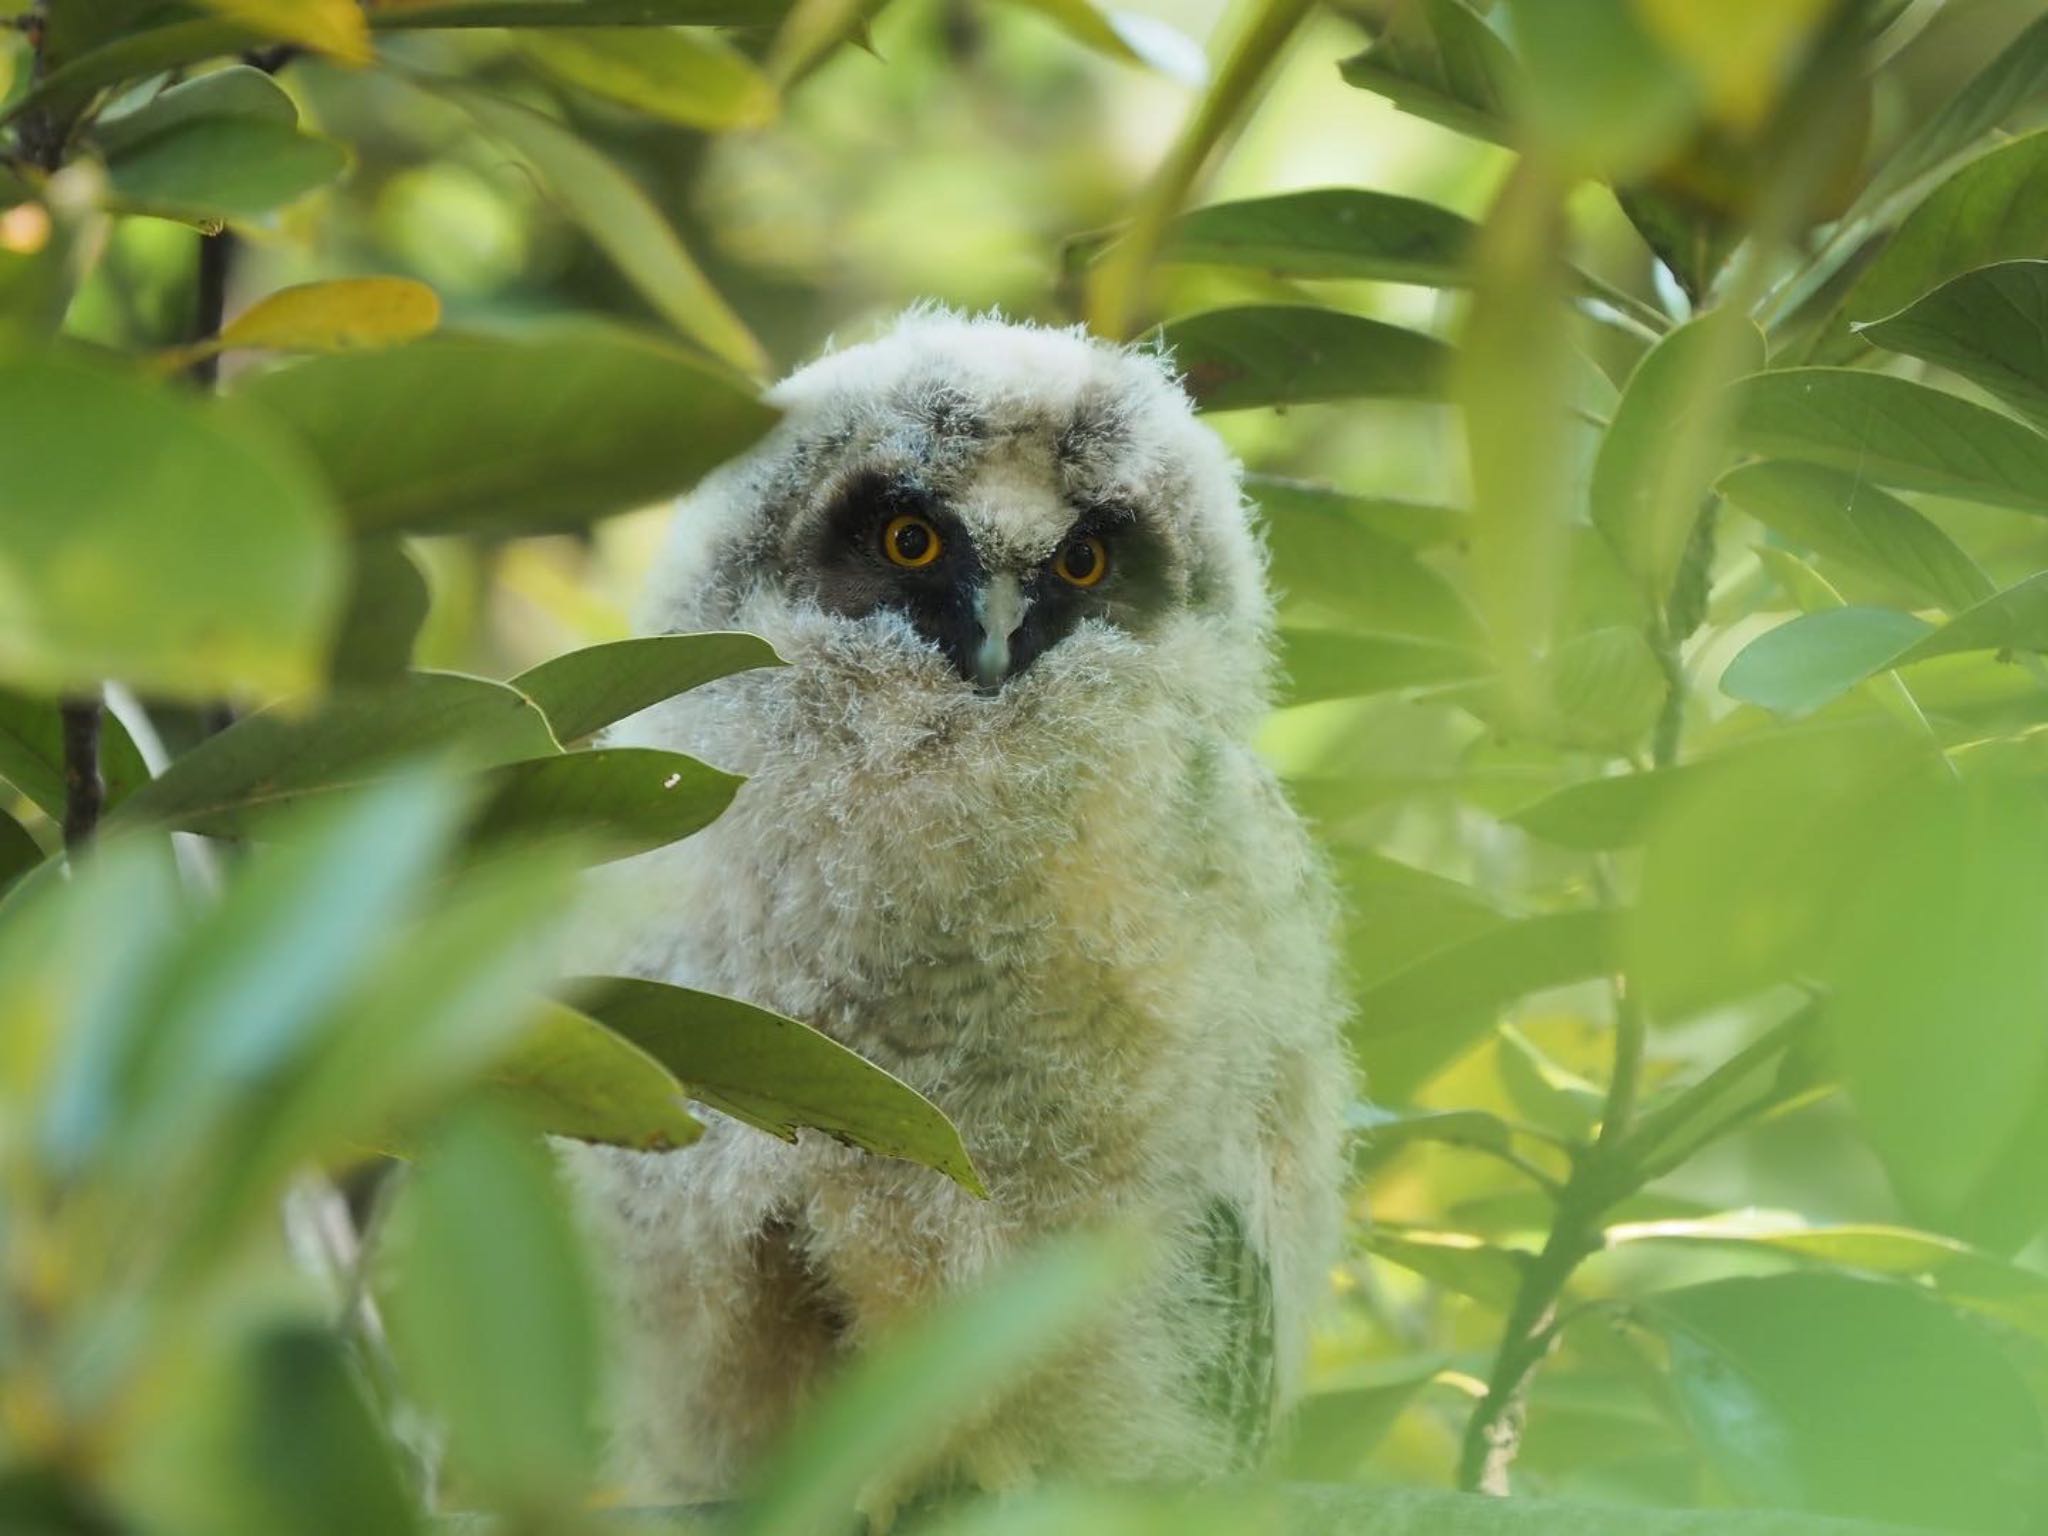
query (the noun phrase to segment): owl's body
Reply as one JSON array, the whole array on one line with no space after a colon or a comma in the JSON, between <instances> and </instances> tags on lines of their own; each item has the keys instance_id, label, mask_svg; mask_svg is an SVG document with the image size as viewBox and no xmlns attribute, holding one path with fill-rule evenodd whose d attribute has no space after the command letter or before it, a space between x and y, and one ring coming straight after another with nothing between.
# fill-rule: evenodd
<instances>
[{"instance_id":1,"label":"owl's body","mask_svg":"<svg viewBox=\"0 0 2048 1536\"><path fill-rule=\"evenodd\" d=\"M1054 1231L1131 1221L1153 1235L1156 1261L1087 1346L1052 1362L935 1454L927 1476L1002 1487L1054 1468L1086 1477L1180 1478L1241 1465L1290 1391L1337 1235L1343 1060L1328 886L1302 829L1248 743L1266 704L1270 607L1232 463L1155 360L1061 333L924 313L879 342L830 355L779 388L783 425L684 503L647 619L653 629L745 628L768 636L791 665L729 679L636 717L613 739L686 751L749 776L733 807L702 835L624 867L635 911L621 964L635 973L739 996L808 1021L925 1092L955 1120L990 1192L983 1202L926 1169L862 1154L808 1132L793 1146L716 1116L701 1143L675 1154L580 1151L571 1157L619 1296L624 1393L615 1428L621 1475L641 1497L700 1498L727 1493L832 1363Z\"/></svg>"}]
</instances>

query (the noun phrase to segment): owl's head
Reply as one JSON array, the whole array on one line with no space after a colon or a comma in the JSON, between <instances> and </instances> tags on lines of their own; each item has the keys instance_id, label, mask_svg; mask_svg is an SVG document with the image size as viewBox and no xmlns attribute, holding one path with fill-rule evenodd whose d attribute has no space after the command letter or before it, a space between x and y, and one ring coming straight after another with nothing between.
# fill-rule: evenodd
<instances>
[{"instance_id":1,"label":"owl's head","mask_svg":"<svg viewBox=\"0 0 2048 1536\"><path fill-rule=\"evenodd\" d=\"M997 707L1054 687L1062 670L1101 671L1112 656L1162 679L1208 673L1204 687L1262 691L1269 615L1260 545L1245 513L1235 460L1198 420L1163 358L1066 331L921 309L877 340L832 352L779 384L768 398L785 413L778 427L748 455L714 474L680 509L668 558L652 589L651 628L743 627L765 632L801 668L856 654L867 687L897 679L948 711Z\"/></svg>"}]
</instances>

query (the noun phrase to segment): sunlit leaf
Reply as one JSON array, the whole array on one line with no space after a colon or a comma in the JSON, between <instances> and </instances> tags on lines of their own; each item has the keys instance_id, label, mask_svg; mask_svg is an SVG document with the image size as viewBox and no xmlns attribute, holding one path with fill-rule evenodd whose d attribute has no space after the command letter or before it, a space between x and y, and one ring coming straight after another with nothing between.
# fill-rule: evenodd
<instances>
[{"instance_id":1,"label":"sunlit leaf","mask_svg":"<svg viewBox=\"0 0 2048 1536\"><path fill-rule=\"evenodd\" d=\"M1604 975L1618 969L1617 918L1612 912L1594 910L1541 915L1505 923L1429 954L1362 991L1355 1000L1355 1031L1363 1038L1433 1028L1475 1011L1498 1011L1531 993Z\"/></svg>"},{"instance_id":2,"label":"sunlit leaf","mask_svg":"<svg viewBox=\"0 0 2048 1536\"><path fill-rule=\"evenodd\" d=\"M1199 410L1211 411L1360 398L1426 400L1442 397L1451 352L1442 342L1420 333L1350 314L1304 306L1254 306L1195 314L1167 323L1160 335Z\"/></svg>"},{"instance_id":3,"label":"sunlit leaf","mask_svg":"<svg viewBox=\"0 0 2048 1536\"><path fill-rule=\"evenodd\" d=\"M662 1150L689 1145L702 1134L702 1125L688 1112L685 1090L667 1070L633 1044L582 1014L558 1003L543 1007L509 1053L485 1074L495 1102L514 1111L537 1131L578 1140L646 1150Z\"/></svg>"},{"instance_id":4,"label":"sunlit leaf","mask_svg":"<svg viewBox=\"0 0 2048 1536\"><path fill-rule=\"evenodd\" d=\"M260 299L222 326L219 346L333 352L395 345L433 332L440 320L440 302L433 289L413 279L397 277L363 277L312 282L279 289Z\"/></svg>"},{"instance_id":5,"label":"sunlit leaf","mask_svg":"<svg viewBox=\"0 0 2048 1536\"><path fill-rule=\"evenodd\" d=\"M456 674L415 672L394 686L334 695L315 706L263 711L243 718L172 763L166 773L131 795L118 812L121 820L161 822L181 829L229 835L244 831L252 815L289 802L345 788L388 773L407 760L441 758L476 767L546 754L555 747L544 718L531 702L510 687Z\"/></svg>"},{"instance_id":6,"label":"sunlit leaf","mask_svg":"<svg viewBox=\"0 0 2048 1536\"><path fill-rule=\"evenodd\" d=\"M779 106L775 88L746 55L712 32L676 29L552 28L511 33L518 47L554 77L621 105L688 127L727 129L759 126L773 119Z\"/></svg>"},{"instance_id":7,"label":"sunlit leaf","mask_svg":"<svg viewBox=\"0 0 2048 1536\"><path fill-rule=\"evenodd\" d=\"M2048 429L2048 261L2012 261L1976 269L1941 285L1898 314L1858 327L1860 334L1875 345L1944 366L1977 384Z\"/></svg>"},{"instance_id":8,"label":"sunlit leaf","mask_svg":"<svg viewBox=\"0 0 2048 1536\"><path fill-rule=\"evenodd\" d=\"M704 828L727 807L742 780L677 753L637 747L614 747L567 754L558 753L494 768L482 776L482 804L469 834L476 842L564 840L584 849L594 861L624 858L675 842Z\"/></svg>"},{"instance_id":9,"label":"sunlit leaf","mask_svg":"<svg viewBox=\"0 0 2048 1536\"><path fill-rule=\"evenodd\" d=\"M1512 0L1509 8L1521 61L1528 121L1550 150L1578 170L1624 178L1660 163L1678 144L1701 110L1697 84L1646 27L1641 0ZM1723 14L1719 33L1740 30L1741 22Z\"/></svg>"},{"instance_id":10,"label":"sunlit leaf","mask_svg":"<svg viewBox=\"0 0 2048 1536\"><path fill-rule=\"evenodd\" d=\"M205 7L230 20L282 40L302 44L347 63L368 63L372 54L363 10L352 0L199 0Z\"/></svg>"},{"instance_id":11,"label":"sunlit leaf","mask_svg":"<svg viewBox=\"0 0 2048 1536\"><path fill-rule=\"evenodd\" d=\"M1514 813L1505 819L1536 836L1563 846L1589 852L1615 850L1641 842L1670 796L1696 773L1688 766L1596 777L1572 784Z\"/></svg>"},{"instance_id":12,"label":"sunlit leaf","mask_svg":"<svg viewBox=\"0 0 2048 1536\"><path fill-rule=\"evenodd\" d=\"M749 445L775 418L738 380L681 354L619 332L578 329L519 341L443 335L403 348L312 359L254 377L237 392L289 425L326 471L348 521L359 531L531 531L576 525L680 492L712 466Z\"/></svg>"},{"instance_id":13,"label":"sunlit leaf","mask_svg":"<svg viewBox=\"0 0 2048 1536\"><path fill-rule=\"evenodd\" d=\"M1723 476L1716 489L1729 501L1793 543L1871 575L1896 582L1927 603L1957 613L1992 595L1995 588L1975 562L1941 529L1915 509L1852 472L1795 462L1762 462L1743 465Z\"/></svg>"},{"instance_id":14,"label":"sunlit leaf","mask_svg":"<svg viewBox=\"0 0 2048 1536\"><path fill-rule=\"evenodd\" d=\"M2048 438L2001 414L1954 395L1906 379L1851 369L1797 368L1756 375L1739 383L1736 442L1745 451L1815 463L1899 489L1927 491L2048 516Z\"/></svg>"},{"instance_id":15,"label":"sunlit leaf","mask_svg":"<svg viewBox=\"0 0 2048 1536\"><path fill-rule=\"evenodd\" d=\"M1194 88L1202 85L1208 74L1207 59L1200 45L1172 24L1148 13L1098 5L1092 0L1019 0L1025 7L1041 12L1076 40L1110 58L1150 68L1167 77Z\"/></svg>"},{"instance_id":16,"label":"sunlit leaf","mask_svg":"<svg viewBox=\"0 0 2048 1536\"><path fill-rule=\"evenodd\" d=\"M1335 698L1363 697L1385 692L1464 681L1485 672L1485 660L1468 650L1430 640L1316 629L1289 629L1282 633L1282 667L1286 680L1284 703L1297 704Z\"/></svg>"},{"instance_id":17,"label":"sunlit leaf","mask_svg":"<svg viewBox=\"0 0 2048 1536\"><path fill-rule=\"evenodd\" d=\"M1513 1304L1527 1257L1465 1233L1424 1231L1376 1225L1364 1232L1363 1245L1369 1253L1412 1271L1437 1284L1503 1312Z\"/></svg>"},{"instance_id":18,"label":"sunlit leaf","mask_svg":"<svg viewBox=\"0 0 2048 1536\"><path fill-rule=\"evenodd\" d=\"M784 665L772 647L758 636L737 632L704 632L641 637L580 649L546 661L513 679L512 686L534 701L547 717L558 741L575 742L654 704L721 677L750 669Z\"/></svg>"},{"instance_id":19,"label":"sunlit leaf","mask_svg":"<svg viewBox=\"0 0 2048 1536\"><path fill-rule=\"evenodd\" d=\"M182 699L290 691L313 682L341 575L329 497L308 464L266 423L71 357L28 354L0 363L0 678L36 690L92 690L107 676Z\"/></svg>"},{"instance_id":20,"label":"sunlit leaf","mask_svg":"<svg viewBox=\"0 0 2048 1536\"><path fill-rule=\"evenodd\" d=\"M770 370L766 351L707 278L658 208L642 189L594 147L546 115L479 90L441 85L435 93L460 105L486 132L505 143L531 166L545 189L620 269L658 313L681 333L742 373L760 378Z\"/></svg>"}]
</instances>

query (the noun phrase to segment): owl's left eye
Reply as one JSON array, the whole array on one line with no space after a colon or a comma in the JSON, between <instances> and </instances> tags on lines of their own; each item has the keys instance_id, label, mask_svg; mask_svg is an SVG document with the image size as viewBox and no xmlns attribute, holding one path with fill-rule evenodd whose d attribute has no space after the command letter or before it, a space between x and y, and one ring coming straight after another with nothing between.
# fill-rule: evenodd
<instances>
[{"instance_id":1,"label":"owl's left eye","mask_svg":"<svg viewBox=\"0 0 2048 1536\"><path fill-rule=\"evenodd\" d=\"M891 519L883 528L881 541L884 554L894 564L905 569L919 569L931 565L939 556L943 544L938 531L929 521L914 514L902 514Z\"/></svg>"},{"instance_id":2,"label":"owl's left eye","mask_svg":"<svg viewBox=\"0 0 2048 1536\"><path fill-rule=\"evenodd\" d=\"M1075 587L1088 588L1097 585L1107 573L1109 563L1107 547L1101 538L1093 535L1080 535L1070 539L1060 547L1053 562L1053 569L1060 578Z\"/></svg>"}]
</instances>

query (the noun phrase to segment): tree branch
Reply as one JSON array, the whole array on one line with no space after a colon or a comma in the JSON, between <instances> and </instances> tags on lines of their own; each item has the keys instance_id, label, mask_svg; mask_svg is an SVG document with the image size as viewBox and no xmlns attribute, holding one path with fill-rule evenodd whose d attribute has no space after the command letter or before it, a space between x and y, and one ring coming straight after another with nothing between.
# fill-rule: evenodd
<instances>
[{"instance_id":1,"label":"tree branch","mask_svg":"<svg viewBox=\"0 0 2048 1536\"><path fill-rule=\"evenodd\" d=\"M63 832L66 849L74 857L84 851L94 835L105 804L105 787L100 768L100 745L103 705L98 697L67 699L60 704L65 794Z\"/></svg>"}]
</instances>

